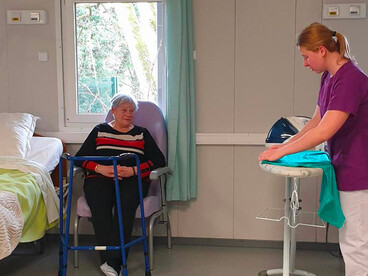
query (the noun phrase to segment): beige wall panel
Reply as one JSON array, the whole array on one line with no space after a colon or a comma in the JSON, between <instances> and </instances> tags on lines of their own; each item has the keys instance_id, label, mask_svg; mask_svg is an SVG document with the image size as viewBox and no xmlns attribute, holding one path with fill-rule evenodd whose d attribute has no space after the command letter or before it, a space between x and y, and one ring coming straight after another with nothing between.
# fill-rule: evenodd
<instances>
[{"instance_id":1,"label":"beige wall panel","mask_svg":"<svg viewBox=\"0 0 368 276\"><path fill-rule=\"evenodd\" d=\"M331 225L329 227L328 234L327 239L328 237L328 243L338 243L339 241L339 229ZM326 241L326 234L327 228L325 229L317 229L317 242L321 243L325 243Z\"/></svg>"},{"instance_id":2,"label":"beige wall panel","mask_svg":"<svg viewBox=\"0 0 368 276\"><path fill-rule=\"evenodd\" d=\"M310 212L317 212L319 207L317 195L318 193L317 189L319 189L320 185L320 178L318 177L311 178L301 179L300 184L299 198L301 199L300 206L302 207L301 211ZM317 240L317 228L313 227L301 226L296 230L297 241L301 241L316 242Z\"/></svg>"},{"instance_id":3,"label":"beige wall panel","mask_svg":"<svg viewBox=\"0 0 368 276\"><path fill-rule=\"evenodd\" d=\"M233 238L233 168L233 146L200 146L197 148L198 168L198 198L189 202L178 202L178 237L222 238Z\"/></svg>"},{"instance_id":4,"label":"beige wall panel","mask_svg":"<svg viewBox=\"0 0 368 276\"><path fill-rule=\"evenodd\" d=\"M197 57L195 64L196 77L196 94L197 132L233 132L234 128L234 43L235 36L234 34L235 28L235 0L194 0L193 3L195 44L195 48Z\"/></svg>"},{"instance_id":5,"label":"beige wall panel","mask_svg":"<svg viewBox=\"0 0 368 276\"><path fill-rule=\"evenodd\" d=\"M303 60L297 47L294 48L296 52L295 57L294 102L294 115L312 116L316 107L317 99L320 83L320 75L313 72L303 66ZM314 22L321 22L322 8L322 0L298 0L296 8L296 31L295 44L298 35L305 27Z\"/></svg>"},{"instance_id":6,"label":"beige wall panel","mask_svg":"<svg viewBox=\"0 0 368 276\"><path fill-rule=\"evenodd\" d=\"M284 179L268 173L259 168L258 161L258 154L266 148L263 147L236 146L234 150L234 239L278 240L283 240L283 223L263 220L257 220L255 217L262 211L268 207L283 208L284 189L285 183Z\"/></svg>"},{"instance_id":7,"label":"beige wall panel","mask_svg":"<svg viewBox=\"0 0 368 276\"><path fill-rule=\"evenodd\" d=\"M0 21L0 85L0 112L9 112L9 100L8 79L8 74L7 70L8 62L8 56L6 32L6 8L5 1L0 1L0 18L3 18Z\"/></svg>"},{"instance_id":8,"label":"beige wall panel","mask_svg":"<svg viewBox=\"0 0 368 276\"><path fill-rule=\"evenodd\" d=\"M295 29L295 0L260 0L256 1L250 0L243 0L236 3L236 47L235 54L236 58L235 71L235 132L263 133L268 131L270 126L281 116L289 116L293 114L293 91L294 57L295 47L294 43Z\"/></svg>"},{"instance_id":9,"label":"beige wall panel","mask_svg":"<svg viewBox=\"0 0 368 276\"><path fill-rule=\"evenodd\" d=\"M39 1L7 1L6 9L42 9L47 11L48 23L44 25L7 25L8 63L10 106L10 111L15 112L28 112L41 117L37 124L37 129L45 131L54 131L58 130L58 115L56 65L56 47L54 1L41 0ZM48 62L38 62L38 55L39 51L48 52Z\"/></svg>"},{"instance_id":10,"label":"beige wall panel","mask_svg":"<svg viewBox=\"0 0 368 276\"><path fill-rule=\"evenodd\" d=\"M7 73L8 60L6 31L6 20L2 20L6 17L6 7L4 1L0 1L0 18L2 18L0 21L0 85L0 112L9 112L9 101L8 78L8 71Z\"/></svg>"}]
</instances>

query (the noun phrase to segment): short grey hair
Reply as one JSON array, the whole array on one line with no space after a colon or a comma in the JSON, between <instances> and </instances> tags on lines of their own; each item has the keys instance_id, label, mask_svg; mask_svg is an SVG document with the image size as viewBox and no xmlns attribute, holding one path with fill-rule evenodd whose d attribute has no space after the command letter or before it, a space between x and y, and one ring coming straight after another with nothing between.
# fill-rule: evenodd
<instances>
[{"instance_id":1,"label":"short grey hair","mask_svg":"<svg viewBox=\"0 0 368 276\"><path fill-rule=\"evenodd\" d=\"M119 106L125 103L129 103L133 105L134 107L134 111L137 111L138 109L138 103L136 99L132 96L128 95L129 94L117 93L119 94L115 94L111 100L111 108L115 109Z\"/></svg>"}]
</instances>

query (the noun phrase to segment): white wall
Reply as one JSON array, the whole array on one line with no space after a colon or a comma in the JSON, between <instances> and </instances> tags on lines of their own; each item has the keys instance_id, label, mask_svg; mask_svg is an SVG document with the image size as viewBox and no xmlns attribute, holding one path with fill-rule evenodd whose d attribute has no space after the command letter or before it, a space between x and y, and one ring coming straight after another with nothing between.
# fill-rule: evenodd
<instances>
[{"instance_id":1,"label":"white wall","mask_svg":"<svg viewBox=\"0 0 368 276\"><path fill-rule=\"evenodd\" d=\"M302 60L295 46L295 40L298 33L311 22L321 22L347 35L350 40L353 54L357 56L359 64L364 71L368 71L368 46L367 19L353 20L322 20L322 3L341 2L336 0L225 0L193 0L195 36L195 48L197 52L196 70L197 133L218 133L225 135L235 133L267 133L271 125L281 116L302 115L313 115L319 84L319 76L302 67ZM281 207L284 190L284 180L266 173L258 168L257 156L265 147L248 145L201 145L197 146L198 160L198 198L188 202L170 202L173 237L188 237L269 240L282 240L282 224L255 220L255 216L268 206ZM0 112L30 112L42 118L37 127L38 131L58 131L58 121L55 13L54 0L1 0L0 8ZM49 23L41 26L17 25L7 25L5 16L8 9L45 9L48 13ZM319 179L302 180L301 193L303 210L310 211L318 209ZM325 231L304 227L297 230L298 240L324 242ZM48 51L49 62L38 62L38 51ZM92 233L91 225L82 223L82 233ZM74 154L80 145L69 144L67 149ZM76 198L82 191L81 182L75 192ZM336 242L336 230L330 238Z\"/></svg>"}]
</instances>

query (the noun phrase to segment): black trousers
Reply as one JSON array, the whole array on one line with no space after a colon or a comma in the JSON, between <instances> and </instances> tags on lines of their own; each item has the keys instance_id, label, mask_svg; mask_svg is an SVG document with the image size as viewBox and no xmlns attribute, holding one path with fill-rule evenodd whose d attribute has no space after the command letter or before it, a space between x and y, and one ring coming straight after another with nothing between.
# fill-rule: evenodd
<instances>
[{"instance_id":1,"label":"black trousers","mask_svg":"<svg viewBox=\"0 0 368 276\"><path fill-rule=\"evenodd\" d=\"M116 204L116 197L114 179L101 176L97 176L95 177L86 177L84 184L84 193L92 214L92 221L96 236L98 245L109 245L113 246L120 245L120 240L118 218ZM139 204L139 193L137 176L132 176L134 177L124 178L119 181L119 185L122 211L122 216L124 231L124 240L125 244L131 241L132 232L134 224L136 210ZM100 251L101 264L107 261L110 266L121 266L121 252L118 250L113 250L111 251ZM142 181L143 189L143 194L146 195L148 191L148 187L149 183Z\"/></svg>"}]
</instances>

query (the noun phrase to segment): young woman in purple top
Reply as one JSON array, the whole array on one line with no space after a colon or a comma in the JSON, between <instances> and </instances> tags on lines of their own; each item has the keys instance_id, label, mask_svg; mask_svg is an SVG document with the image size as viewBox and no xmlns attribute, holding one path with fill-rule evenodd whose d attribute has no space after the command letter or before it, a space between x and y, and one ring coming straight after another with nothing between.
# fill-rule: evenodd
<instances>
[{"instance_id":1,"label":"young woman in purple top","mask_svg":"<svg viewBox=\"0 0 368 276\"><path fill-rule=\"evenodd\" d=\"M316 109L312 118L304 128L287 143L272 147L260 154L259 160L275 161L285 155L309 149L327 140L327 147L335 171L342 209L346 219L344 226L339 231L339 241L345 264L345 271L347 276L368 276L368 78L356 65L350 54L349 45L345 37L341 34L318 23L313 23L302 31L298 38L297 45L304 60L304 66L319 74L322 73L320 90Z\"/></svg>"}]
</instances>

